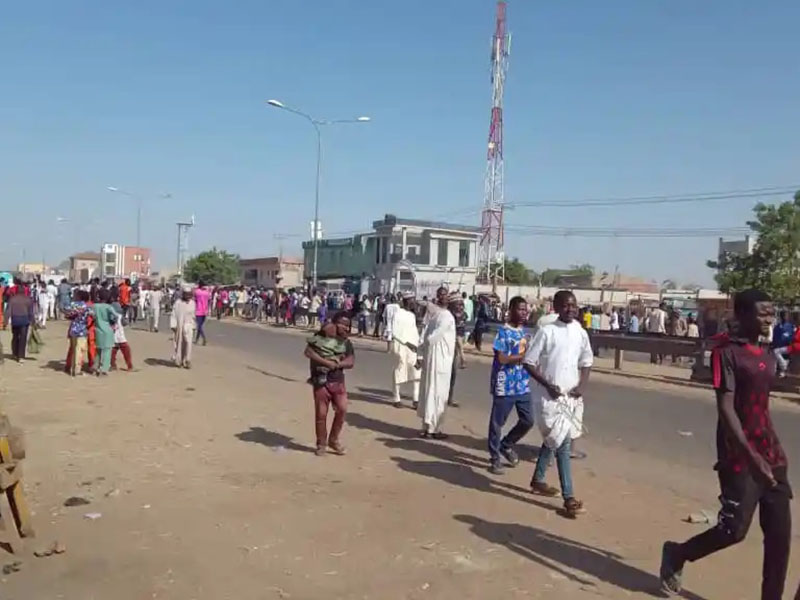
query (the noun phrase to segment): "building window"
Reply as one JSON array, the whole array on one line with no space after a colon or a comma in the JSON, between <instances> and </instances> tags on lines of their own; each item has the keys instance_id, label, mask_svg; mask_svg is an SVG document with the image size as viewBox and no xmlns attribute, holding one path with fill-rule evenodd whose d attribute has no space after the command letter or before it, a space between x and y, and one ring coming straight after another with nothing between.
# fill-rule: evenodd
<instances>
[{"instance_id":1,"label":"building window","mask_svg":"<svg viewBox=\"0 0 800 600\"><path fill-rule=\"evenodd\" d=\"M440 238L437 242L438 246L437 253L437 265L442 266L446 266L448 258L448 241Z\"/></svg>"},{"instance_id":2,"label":"building window","mask_svg":"<svg viewBox=\"0 0 800 600\"><path fill-rule=\"evenodd\" d=\"M250 281L256 281L258 278L258 270L256 269L246 269L244 275L244 279Z\"/></svg>"},{"instance_id":3,"label":"building window","mask_svg":"<svg viewBox=\"0 0 800 600\"><path fill-rule=\"evenodd\" d=\"M376 238L375 241L375 264L380 264L381 248L381 238Z\"/></svg>"},{"instance_id":4,"label":"building window","mask_svg":"<svg viewBox=\"0 0 800 600\"><path fill-rule=\"evenodd\" d=\"M459 246L459 256L458 263L459 267L469 267L470 241L460 241Z\"/></svg>"}]
</instances>

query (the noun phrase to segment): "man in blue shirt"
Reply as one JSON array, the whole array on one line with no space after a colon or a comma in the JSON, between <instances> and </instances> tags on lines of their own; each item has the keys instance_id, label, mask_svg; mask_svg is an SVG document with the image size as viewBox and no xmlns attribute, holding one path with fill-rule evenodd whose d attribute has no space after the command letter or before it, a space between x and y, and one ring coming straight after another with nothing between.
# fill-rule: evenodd
<instances>
[{"instance_id":1,"label":"man in blue shirt","mask_svg":"<svg viewBox=\"0 0 800 600\"><path fill-rule=\"evenodd\" d=\"M522 365L530 338L523 325L528 319L528 306L524 298L518 296L511 299L509 306L509 322L500 328L494 342L494 358L491 373L491 392L493 396L493 402L489 425L488 444L491 461L490 472L501 475L504 471L501 457L505 458L510 466L516 466L519 462L519 457L512 447L531 429L533 422L530 389L530 376ZM506 436L501 439L502 431L510 413L516 407L518 422Z\"/></svg>"},{"instance_id":2,"label":"man in blue shirt","mask_svg":"<svg viewBox=\"0 0 800 600\"><path fill-rule=\"evenodd\" d=\"M788 359L789 349L792 345L794 340L795 328L794 324L789 320L787 310L782 310L779 315L781 319L774 326L773 330L772 349L777 361L777 373L779 377L784 377L788 368Z\"/></svg>"}]
</instances>

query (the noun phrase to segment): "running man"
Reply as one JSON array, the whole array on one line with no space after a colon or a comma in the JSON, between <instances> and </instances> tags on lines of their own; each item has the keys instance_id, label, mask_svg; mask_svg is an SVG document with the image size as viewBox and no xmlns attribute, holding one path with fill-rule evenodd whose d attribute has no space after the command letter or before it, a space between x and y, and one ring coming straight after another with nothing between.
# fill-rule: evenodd
<instances>
[{"instance_id":1,"label":"running man","mask_svg":"<svg viewBox=\"0 0 800 600\"><path fill-rule=\"evenodd\" d=\"M774 319L774 306L766 292L751 289L737 293L734 299L734 311L737 327L712 353L712 375L717 398L718 420L716 440L718 459L716 467L721 490L718 523L712 528L681 544L668 541L663 546L660 574L663 592L680 594L682 586L682 570L686 562L693 562L740 542L745 538L757 506L764 540L763 574L760 599L765 600L780 600L783 596L791 543L791 523L790 504L792 493L787 474L787 459L773 426L769 411L769 394L776 367L775 356L759 344L760 336L768 336Z\"/></svg>"}]
</instances>

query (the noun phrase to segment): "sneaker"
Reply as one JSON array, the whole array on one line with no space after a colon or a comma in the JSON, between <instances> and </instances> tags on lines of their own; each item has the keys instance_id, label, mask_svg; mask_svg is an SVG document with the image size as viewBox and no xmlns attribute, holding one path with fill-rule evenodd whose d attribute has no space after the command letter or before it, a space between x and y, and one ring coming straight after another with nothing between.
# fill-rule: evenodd
<instances>
[{"instance_id":1,"label":"sneaker","mask_svg":"<svg viewBox=\"0 0 800 600\"><path fill-rule=\"evenodd\" d=\"M501 449L501 453L503 457L507 460L509 465L512 467L514 467L518 465L520 461L518 454L511 448L506 449Z\"/></svg>"},{"instance_id":2,"label":"sneaker","mask_svg":"<svg viewBox=\"0 0 800 600\"><path fill-rule=\"evenodd\" d=\"M662 551L662 559L660 569L661 590L668 595L677 595L681 593L682 589L683 562L677 558L678 543L668 541L663 544Z\"/></svg>"},{"instance_id":3,"label":"sneaker","mask_svg":"<svg viewBox=\"0 0 800 600\"><path fill-rule=\"evenodd\" d=\"M506 472L500 460L497 460L493 460L489 468L489 472L495 475L502 475Z\"/></svg>"}]
</instances>

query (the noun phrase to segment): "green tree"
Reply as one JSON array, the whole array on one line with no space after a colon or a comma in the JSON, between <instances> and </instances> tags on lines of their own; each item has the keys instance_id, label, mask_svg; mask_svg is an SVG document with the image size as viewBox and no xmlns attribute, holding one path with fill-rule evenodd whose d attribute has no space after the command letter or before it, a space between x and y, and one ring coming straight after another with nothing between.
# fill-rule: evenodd
<instances>
[{"instance_id":1,"label":"green tree","mask_svg":"<svg viewBox=\"0 0 800 600\"><path fill-rule=\"evenodd\" d=\"M510 260L506 259L504 265L505 278L504 283L512 285L524 285L532 283L534 280L533 273L528 269L526 265L517 258L514 258Z\"/></svg>"},{"instance_id":2,"label":"green tree","mask_svg":"<svg viewBox=\"0 0 800 600\"><path fill-rule=\"evenodd\" d=\"M800 191L795 193L793 201L788 201L778 205L757 204L754 209L755 219L747 223L757 238L751 254L726 253L714 261L708 261L707 266L718 271L715 279L721 291L730 293L749 288L757 288L767 292L776 300L782 302L794 302L800 298Z\"/></svg>"},{"instance_id":3,"label":"green tree","mask_svg":"<svg viewBox=\"0 0 800 600\"><path fill-rule=\"evenodd\" d=\"M210 250L202 252L187 261L184 268L184 275L187 281L196 282L202 279L205 283L226 285L233 284L240 280L239 256L214 247Z\"/></svg>"},{"instance_id":4,"label":"green tree","mask_svg":"<svg viewBox=\"0 0 800 600\"><path fill-rule=\"evenodd\" d=\"M546 269L541 275L542 286L591 286L594 275L594 266L587 264L572 265L567 269Z\"/></svg>"}]
</instances>

